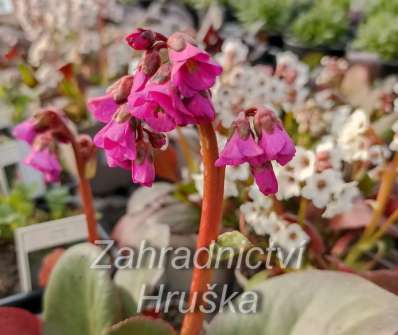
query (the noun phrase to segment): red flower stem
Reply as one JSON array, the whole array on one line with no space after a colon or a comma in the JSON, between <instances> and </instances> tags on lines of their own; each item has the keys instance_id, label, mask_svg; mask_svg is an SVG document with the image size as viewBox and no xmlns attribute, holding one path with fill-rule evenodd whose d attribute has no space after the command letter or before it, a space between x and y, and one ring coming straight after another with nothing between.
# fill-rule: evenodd
<instances>
[{"instance_id":1,"label":"red flower stem","mask_svg":"<svg viewBox=\"0 0 398 335\"><path fill-rule=\"evenodd\" d=\"M95 214L95 209L94 209L92 192L90 182L86 176L87 158L83 154L81 145L77 139L77 135L69 128L62 117L57 113L51 110L47 110L42 113L41 116L44 123L47 123L50 128L54 133L59 135L69 143L72 145L75 158L79 181L79 190L85 215L89 241L94 244L95 241L99 239Z\"/></svg>"},{"instance_id":2,"label":"red flower stem","mask_svg":"<svg viewBox=\"0 0 398 335\"><path fill-rule=\"evenodd\" d=\"M218 149L216 136L212 125L208 123L199 126L200 135L201 151L204 167L204 191L200 224L197 246L198 250L203 250L211 245L218 237L220 230L222 216L225 168L218 168L214 166L215 162L218 157ZM193 272L189 301L189 307L196 302L194 310L186 314L182 325L181 335L199 335L201 331L204 317L202 312L198 308L202 302L201 297L208 289L212 276L212 271L207 265L209 256L209 252L200 252L198 255L198 260Z\"/></svg>"},{"instance_id":3,"label":"red flower stem","mask_svg":"<svg viewBox=\"0 0 398 335\"><path fill-rule=\"evenodd\" d=\"M86 176L86 161L81 155L79 143L75 139L72 133L71 142L73 149L75 157L79 180L79 190L83 206L83 209L86 217L86 221L88 233L88 238L90 242L94 244L96 240L99 240L94 206L93 205L93 198L91 186L89 181Z\"/></svg>"}]
</instances>

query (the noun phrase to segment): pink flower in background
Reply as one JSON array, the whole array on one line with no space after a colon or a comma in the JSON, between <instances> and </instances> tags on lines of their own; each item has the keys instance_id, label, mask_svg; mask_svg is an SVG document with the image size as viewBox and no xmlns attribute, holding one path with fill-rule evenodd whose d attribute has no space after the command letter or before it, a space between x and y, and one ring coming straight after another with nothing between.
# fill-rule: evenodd
<instances>
[{"instance_id":1,"label":"pink flower in background","mask_svg":"<svg viewBox=\"0 0 398 335\"><path fill-rule=\"evenodd\" d=\"M278 192L278 182L270 162L266 162L266 163L260 166L251 166L251 170L254 176L256 184L257 184L261 192L266 195L274 194Z\"/></svg>"},{"instance_id":2,"label":"pink flower in background","mask_svg":"<svg viewBox=\"0 0 398 335\"><path fill-rule=\"evenodd\" d=\"M227 165L231 165L235 166L250 161L250 160L263 154L263 151L255 141L252 131L251 132L249 121L245 117L243 112L238 116L238 120L233 122L234 131L232 137L229 139L215 164L218 167Z\"/></svg>"},{"instance_id":3,"label":"pink flower in background","mask_svg":"<svg viewBox=\"0 0 398 335\"><path fill-rule=\"evenodd\" d=\"M280 165L285 165L295 156L295 147L292 140L284 129L280 121L276 117L272 110L263 108L258 110L255 116L255 122L256 128L259 133L259 144L264 151L265 159L270 160L276 160Z\"/></svg>"},{"instance_id":4,"label":"pink flower in background","mask_svg":"<svg viewBox=\"0 0 398 335\"><path fill-rule=\"evenodd\" d=\"M181 51L177 51L172 49L169 50L169 55L172 65L172 74L171 72L172 81L179 89L183 96L190 97L194 95L199 91L203 91L211 88L214 84L217 76L219 76L222 72L222 67L213 61L209 54L197 47L187 42Z\"/></svg>"},{"instance_id":5,"label":"pink flower in background","mask_svg":"<svg viewBox=\"0 0 398 335\"><path fill-rule=\"evenodd\" d=\"M137 154L137 159L133 161L132 168L132 179L134 183L139 183L145 186L151 186L155 178L155 169L151 150L146 143L140 143Z\"/></svg>"},{"instance_id":6,"label":"pink flower in background","mask_svg":"<svg viewBox=\"0 0 398 335\"><path fill-rule=\"evenodd\" d=\"M218 159L214 165L219 166L231 165L235 166L247 162L249 163L256 182L261 192L267 195L278 192L278 184L272 166L271 161L275 160L282 165L286 164L295 156L295 147L293 142L283 128L282 124L276 117L272 110L264 108L256 108L249 111L240 113L237 120L233 122L234 131L232 136L227 142ZM248 118L254 116L254 127L257 137L255 138Z\"/></svg>"},{"instance_id":7,"label":"pink flower in background","mask_svg":"<svg viewBox=\"0 0 398 335\"><path fill-rule=\"evenodd\" d=\"M32 144L37 134L35 127L35 123L33 119L29 119L19 124L13 129L12 133L14 137L18 139L26 142L30 144Z\"/></svg>"},{"instance_id":8,"label":"pink flower in background","mask_svg":"<svg viewBox=\"0 0 398 335\"><path fill-rule=\"evenodd\" d=\"M29 165L43 173L47 182L55 182L59 180L62 168L58 160L56 155L50 151L49 147L41 148L37 148L33 147L33 149L25 159L25 163Z\"/></svg>"}]
</instances>

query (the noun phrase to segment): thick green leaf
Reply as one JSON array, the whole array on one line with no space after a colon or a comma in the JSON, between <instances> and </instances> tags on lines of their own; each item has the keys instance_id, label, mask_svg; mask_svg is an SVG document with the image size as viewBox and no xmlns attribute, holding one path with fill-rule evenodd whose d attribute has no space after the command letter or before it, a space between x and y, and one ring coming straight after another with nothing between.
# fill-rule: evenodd
<instances>
[{"instance_id":1,"label":"thick green leaf","mask_svg":"<svg viewBox=\"0 0 398 335\"><path fill-rule=\"evenodd\" d=\"M331 335L394 335L398 330L398 298L394 295L355 275L339 272L310 270L283 275L266 281L254 289L263 296L255 314L244 314L231 311L219 314L210 325L207 334L212 335L310 335L314 334Z\"/></svg>"},{"instance_id":2,"label":"thick green leaf","mask_svg":"<svg viewBox=\"0 0 398 335\"><path fill-rule=\"evenodd\" d=\"M118 286L123 294L125 305L130 306L128 310L134 314L129 315L135 315L137 306L134 307L135 302L138 302L142 294L147 295L151 294L155 286L159 281L164 271L164 268L145 268L137 269L131 268L133 269L124 269L118 270L114 278L115 282Z\"/></svg>"},{"instance_id":3,"label":"thick green leaf","mask_svg":"<svg viewBox=\"0 0 398 335\"><path fill-rule=\"evenodd\" d=\"M105 335L176 335L175 331L165 322L159 319L146 318L142 317L135 317L124 321L111 327L111 329Z\"/></svg>"},{"instance_id":4,"label":"thick green leaf","mask_svg":"<svg viewBox=\"0 0 398 335\"><path fill-rule=\"evenodd\" d=\"M121 320L121 307L118 292L111 280L109 270L103 269L90 269L91 265L101 253L101 249L88 243L73 246L65 252L54 269L47 288L44 300L44 335L100 335L109 326Z\"/></svg>"}]
</instances>

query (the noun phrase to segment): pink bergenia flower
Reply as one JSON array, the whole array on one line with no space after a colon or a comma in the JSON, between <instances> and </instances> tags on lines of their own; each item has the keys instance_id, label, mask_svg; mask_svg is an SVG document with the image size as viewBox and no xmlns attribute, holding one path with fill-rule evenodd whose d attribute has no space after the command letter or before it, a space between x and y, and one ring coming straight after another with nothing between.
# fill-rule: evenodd
<instances>
[{"instance_id":1,"label":"pink bergenia flower","mask_svg":"<svg viewBox=\"0 0 398 335\"><path fill-rule=\"evenodd\" d=\"M125 105L123 105L108 124L97 133L94 139L94 142L97 147L104 149L107 157L108 164L111 166L116 166L125 168L129 168L130 164L128 162L136 159L135 132L132 128L131 121L131 116L127 111Z\"/></svg>"},{"instance_id":2,"label":"pink bergenia flower","mask_svg":"<svg viewBox=\"0 0 398 335\"><path fill-rule=\"evenodd\" d=\"M258 185L259 189L263 194L267 195L274 194L278 192L278 182L270 162L266 162L262 165L258 166L251 166L251 170L254 176L256 184Z\"/></svg>"},{"instance_id":3,"label":"pink bergenia flower","mask_svg":"<svg viewBox=\"0 0 398 335\"><path fill-rule=\"evenodd\" d=\"M274 173L271 162L274 160L283 165L287 164L293 157L295 153L295 147L293 142L283 128L282 124L275 116L271 109L263 108L256 108L254 109L240 113L237 120L233 122L234 131L232 137L229 139L215 164L217 166L233 165L235 166L247 162L249 163L256 182L262 192L266 195L276 193L278 189L277 180ZM255 139L248 117L254 116L254 125L257 139Z\"/></svg>"},{"instance_id":4,"label":"pink bergenia flower","mask_svg":"<svg viewBox=\"0 0 398 335\"><path fill-rule=\"evenodd\" d=\"M190 43L185 43L185 47L179 51L169 49L169 55L172 65L172 71L171 75L173 84L177 86L183 96L190 97L194 95L199 91L207 90L215 84L216 77L220 75L222 71L222 67L213 61L209 54Z\"/></svg>"},{"instance_id":5,"label":"pink bergenia flower","mask_svg":"<svg viewBox=\"0 0 398 335\"><path fill-rule=\"evenodd\" d=\"M29 119L19 124L13 129L12 133L14 137L18 139L26 142L30 144L32 144L37 134L35 127L35 122L33 119Z\"/></svg>"},{"instance_id":6,"label":"pink bergenia flower","mask_svg":"<svg viewBox=\"0 0 398 335\"><path fill-rule=\"evenodd\" d=\"M259 144L264 151L265 157L268 160L276 160L280 165L285 165L295 156L295 147L292 140L284 129L280 121L276 118L275 114L271 109L263 108L258 110L255 116L255 125L259 135Z\"/></svg>"},{"instance_id":7,"label":"pink bergenia flower","mask_svg":"<svg viewBox=\"0 0 398 335\"><path fill-rule=\"evenodd\" d=\"M150 78L149 76L144 73L141 69L138 69L135 73L133 82L132 91L137 92L143 90L145 86Z\"/></svg>"},{"instance_id":8,"label":"pink bergenia flower","mask_svg":"<svg viewBox=\"0 0 398 335\"><path fill-rule=\"evenodd\" d=\"M155 179L155 170L152 151L148 144L142 143L138 145L137 155L137 159L133 161L132 168L132 179L134 183L139 183L142 185L150 187Z\"/></svg>"},{"instance_id":9,"label":"pink bergenia flower","mask_svg":"<svg viewBox=\"0 0 398 335\"><path fill-rule=\"evenodd\" d=\"M186 124L191 123L197 124L214 121L215 117L215 112L214 107L206 91L197 93L193 97L185 98L183 102L184 102L185 108L180 110L187 110L189 114L190 118L194 120L194 122L189 122Z\"/></svg>"},{"instance_id":10,"label":"pink bergenia flower","mask_svg":"<svg viewBox=\"0 0 398 335\"><path fill-rule=\"evenodd\" d=\"M176 126L177 123L176 118L177 113L175 109L175 105L173 101L175 98L168 84L156 84L152 83L147 85L144 91L140 93L133 92L129 99L129 108L131 109L133 116L146 122L153 130L161 132L167 132L173 130Z\"/></svg>"},{"instance_id":11,"label":"pink bergenia flower","mask_svg":"<svg viewBox=\"0 0 398 335\"><path fill-rule=\"evenodd\" d=\"M89 100L88 105L88 109L94 116L97 120L103 123L107 123L110 122L113 116L121 105L126 103L132 89L135 78L132 76L124 76L121 78L108 88L106 95L100 97L94 98ZM139 80L143 80L140 77Z\"/></svg>"},{"instance_id":12,"label":"pink bergenia flower","mask_svg":"<svg viewBox=\"0 0 398 335\"><path fill-rule=\"evenodd\" d=\"M50 151L49 147L42 148L33 146L32 150L26 158L25 163L29 165L43 173L47 182L55 182L60 179L61 171L62 170L61 165L58 160L56 155Z\"/></svg>"},{"instance_id":13,"label":"pink bergenia flower","mask_svg":"<svg viewBox=\"0 0 398 335\"><path fill-rule=\"evenodd\" d=\"M97 120L104 123L109 123L113 115L117 110L119 106L114 100L111 94L106 94L106 95L89 100L88 105L89 110Z\"/></svg>"},{"instance_id":14,"label":"pink bergenia flower","mask_svg":"<svg viewBox=\"0 0 398 335\"><path fill-rule=\"evenodd\" d=\"M244 113L240 113L237 120L233 124L234 131L232 137L229 139L216 162L215 165L219 167L221 166L230 165L236 166L246 162L249 162L256 157L263 155L263 151L255 141L253 133L250 128L249 121L245 118Z\"/></svg>"}]
</instances>

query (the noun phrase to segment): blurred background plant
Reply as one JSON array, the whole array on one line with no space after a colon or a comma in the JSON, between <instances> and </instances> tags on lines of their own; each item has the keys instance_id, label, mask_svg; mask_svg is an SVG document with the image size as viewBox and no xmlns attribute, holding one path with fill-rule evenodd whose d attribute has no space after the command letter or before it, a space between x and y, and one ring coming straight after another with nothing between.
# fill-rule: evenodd
<instances>
[{"instance_id":1,"label":"blurred background plant","mask_svg":"<svg viewBox=\"0 0 398 335\"><path fill-rule=\"evenodd\" d=\"M292 38L297 42L305 46L323 46L328 48L344 44L347 40L350 26L349 17L349 1L334 1L321 0L315 1L314 5L306 12L301 13L292 24L291 34Z\"/></svg>"},{"instance_id":2,"label":"blurred background plant","mask_svg":"<svg viewBox=\"0 0 398 335\"><path fill-rule=\"evenodd\" d=\"M37 200L33 198L34 186L25 185L20 183L13 187L9 195L0 195L0 241L5 242L12 242L15 230L25 226L50 220L53 220L73 215L76 211L71 204L71 196L68 187L54 186L48 190L44 197L45 207L37 205Z\"/></svg>"},{"instance_id":3,"label":"blurred background plant","mask_svg":"<svg viewBox=\"0 0 398 335\"><path fill-rule=\"evenodd\" d=\"M353 43L353 48L358 50L370 52L374 53L379 56L384 60L389 61L398 60L398 27L397 23L398 19L398 5L396 5L397 8L393 11L394 7L389 11L380 9L376 12L372 12L369 16L359 27L357 36Z\"/></svg>"}]
</instances>

